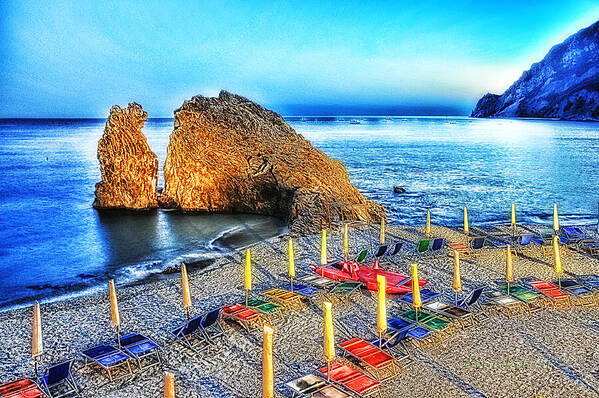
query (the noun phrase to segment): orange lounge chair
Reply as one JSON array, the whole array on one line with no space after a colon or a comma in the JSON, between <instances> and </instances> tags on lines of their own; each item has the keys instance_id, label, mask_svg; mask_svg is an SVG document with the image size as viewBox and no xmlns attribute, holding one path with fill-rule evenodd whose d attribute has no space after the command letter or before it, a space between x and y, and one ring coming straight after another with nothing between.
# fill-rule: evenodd
<instances>
[{"instance_id":1,"label":"orange lounge chair","mask_svg":"<svg viewBox=\"0 0 599 398\"><path fill-rule=\"evenodd\" d=\"M237 304L227 306L223 307L222 312L223 316L237 322L241 325L248 331L252 326L259 326L263 325L263 321L261 317L257 312L253 310Z\"/></svg>"},{"instance_id":2,"label":"orange lounge chair","mask_svg":"<svg viewBox=\"0 0 599 398\"><path fill-rule=\"evenodd\" d=\"M44 396L37 384L30 379L23 379L8 383L0 386L0 397L5 398L40 398Z\"/></svg>"},{"instance_id":3,"label":"orange lounge chair","mask_svg":"<svg viewBox=\"0 0 599 398\"><path fill-rule=\"evenodd\" d=\"M467 256L471 254L471 250L470 247L464 244L460 243L457 243L453 242L455 243L450 243L448 244L449 248L448 254L449 256L453 256L453 251L457 251L461 257Z\"/></svg>"},{"instance_id":4,"label":"orange lounge chair","mask_svg":"<svg viewBox=\"0 0 599 398\"><path fill-rule=\"evenodd\" d=\"M325 378L327 378L359 397L368 397L376 394L380 396L381 394L381 383L367 375L363 372L348 365L339 363L333 363L330 367L330 372L325 367L317 371Z\"/></svg>"},{"instance_id":5,"label":"orange lounge chair","mask_svg":"<svg viewBox=\"0 0 599 398\"><path fill-rule=\"evenodd\" d=\"M340 347L351 356L359 360L362 365L367 369L373 371L379 381L383 381L397 376L396 359L392 356L378 347L369 342L359 338L354 338L339 344Z\"/></svg>"}]
</instances>

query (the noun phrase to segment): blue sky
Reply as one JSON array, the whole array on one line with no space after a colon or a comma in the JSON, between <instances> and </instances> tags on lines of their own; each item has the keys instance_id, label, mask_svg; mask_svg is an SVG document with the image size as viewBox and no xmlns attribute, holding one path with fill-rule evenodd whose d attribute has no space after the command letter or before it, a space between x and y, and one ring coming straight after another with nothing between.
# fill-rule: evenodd
<instances>
[{"instance_id":1,"label":"blue sky","mask_svg":"<svg viewBox=\"0 0 599 398\"><path fill-rule=\"evenodd\" d=\"M285 114L378 113L429 113L468 114L480 96L488 92L502 92L533 62L540 60L552 45L599 19L599 3L595 1L421 1L299 1L295 2L207 1L12 1L4 0L0 5L0 117L105 117L111 105L138 101L154 117L169 117L182 101L196 94L216 95L221 88L241 94Z\"/></svg>"}]
</instances>

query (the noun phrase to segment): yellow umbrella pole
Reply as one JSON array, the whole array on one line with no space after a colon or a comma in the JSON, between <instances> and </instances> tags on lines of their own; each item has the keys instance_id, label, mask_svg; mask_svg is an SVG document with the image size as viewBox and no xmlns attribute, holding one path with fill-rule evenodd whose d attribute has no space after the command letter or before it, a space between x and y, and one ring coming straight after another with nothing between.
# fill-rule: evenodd
<instances>
[{"instance_id":1,"label":"yellow umbrella pole","mask_svg":"<svg viewBox=\"0 0 599 398\"><path fill-rule=\"evenodd\" d=\"M426 237L430 237L432 236L430 216L430 211L427 211L426 229L425 232Z\"/></svg>"},{"instance_id":2,"label":"yellow umbrella pole","mask_svg":"<svg viewBox=\"0 0 599 398\"><path fill-rule=\"evenodd\" d=\"M119 349L121 349L120 336L120 315L119 311L115 285L114 280L109 280L109 289L110 303L111 311L112 325L116 330Z\"/></svg>"},{"instance_id":3,"label":"yellow umbrella pole","mask_svg":"<svg viewBox=\"0 0 599 398\"><path fill-rule=\"evenodd\" d=\"M165 378L165 393L164 397L167 398L175 398L175 387L174 374L169 372L165 372L164 374Z\"/></svg>"},{"instance_id":4,"label":"yellow umbrella pole","mask_svg":"<svg viewBox=\"0 0 599 398\"><path fill-rule=\"evenodd\" d=\"M385 219L381 217L380 237L380 243L382 246L385 242Z\"/></svg>"},{"instance_id":5,"label":"yellow umbrella pole","mask_svg":"<svg viewBox=\"0 0 599 398\"><path fill-rule=\"evenodd\" d=\"M324 266L327 262L327 239L326 228L322 230L321 250L321 265Z\"/></svg>"},{"instance_id":6,"label":"yellow umbrella pole","mask_svg":"<svg viewBox=\"0 0 599 398\"><path fill-rule=\"evenodd\" d=\"M35 373L36 379L38 376L38 360L39 356L43 354L43 342L41 322L41 312L39 303L36 301L34 305L33 333L32 340L32 356L34 359L35 365Z\"/></svg>"},{"instance_id":7,"label":"yellow umbrella pole","mask_svg":"<svg viewBox=\"0 0 599 398\"><path fill-rule=\"evenodd\" d=\"M416 322L418 322L418 312L422 306L422 302L420 292L418 274L417 265L412 263L412 287L413 305L416 311Z\"/></svg>"},{"instance_id":8,"label":"yellow umbrella pole","mask_svg":"<svg viewBox=\"0 0 599 398\"><path fill-rule=\"evenodd\" d=\"M251 256L250 249L247 249L246 254L245 278L244 282L245 292L245 305L247 308L248 304L248 300L249 290L250 292L252 287L251 268Z\"/></svg>"},{"instance_id":9,"label":"yellow umbrella pole","mask_svg":"<svg viewBox=\"0 0 599 398\"><path fill-rule=\"evenodd\" d=\"M454 278L453 289L455 293L455 297L456 305L457 306L458 299L458 295L462 290L461 284L460 263L459 252L456 250L454 250Z\"/></svg>"},{"instance_id":10,"label":"yellow umbrella pole","mask_svg":"<svg viewBox=\"0 0 599 398\"><path fill-rule=\"evenodd\" d=\"M346 263L348 261L349 253L349 244L348 227L347 223L344 223L344 258Z\"/></svg>"},{"instance_id":11,"label":"yellow umbrella pole","mask_svg":"<svg viewBox=\"0 0 599 398\"><path fill-rule=\"evenodd\" d=\"M386 299L386 278L381 275L377 275L378 291L378 313L377 326L379 337L379 348L383 349L382 348L382 337L383 333L387 330L387 322Z\"/></svg>"},{"instance_id":12,"label":"yellow umbrella pole","mask_svg":"<svg viewBox=\"0 0 599 398\"><path fill-rule=\"evenodd\" d=\"M554 203L553 212L553 227L556 235L558 234L559 228L559 223L558 214L557 205L558 204Z\"/></svg>"},{"instance_id":13,"label":"yellow umbrella pole","mask_svg":"<svg viewBox=\"0 0 599 398\"><path fill-rule=\"evenodd\" d=\"M289 270L290 282L291 292L293 292L293 279L295 275L294 249L293 242L293 241L291 237L289 239Z\"/></svg>"},{"instance_id":14,"label":"yellow umbrella pole","mask_svg":"<svg viewBox=\"0 0 599 398\"><path fill-rule=\"evenodd\" d=\"M511 218L512 232L513 236L515 236L517 231L516 222L515 208L515 204L513 202L511 205Z\"/></svg>"},{"instance_id":15,"label":"yellow umbrella pole","mask_svg":"<svg viewBox=\"0 0 599 398\"><path fill-rule=\"evenodd\" d=\"M556 272L558 276L558 281L559 287L561 290L561 275L563 272L560 255L559 248L559 241L557 236L554 236L553 244L554 252L555 272Z\"/></svg>"},{"instance_id":16,"label":"yellow umbrella pole","mask_svg":"<svg viewBox=\"0 0 599 398\"><path fill-rule=\"evenodd\" d=\"M465 235L469 235L469 225L467 208L468 207L464 207L464 233Z\"/></svg>"},{"instance_id":17,"label":"yellow umbrella pole","mask_svg":"<svg viewBox=\"0 0 599 398\"><path fill-rule=\"evenodd\" d=\"M273 359L272 344L273 346L273 335L274 329L267 325L264 325L263 330L264 337L263 346L263 398L274 398L274 382Z\"/></svg>"},{"instance_id":18,"label":"yellow umbrella pole","mask_svg":"<svg viewBox=\"0 0 599 398\"><path fill-rule=\"evenodd\" d=\"M508 296L510 293L510 284L514 282L513 271L513 266L511 253L511 249L510 245L507 245L506 252L506 270L507 292Z\"/></svg>"},{"instance_id":19,"label":"yellow umbrella pole","mask_svg":"<svg viewBox=\"0 0 599 398\"><path fill-rule=\"evenodd\" d=\"M332 313L332 304L329 302L325 302L323 303L325 319L324 330L324 355L326 359L327 363L327 382L330 382L330 363L334 360L335 356L335 344L333 324Z\"/></svg>"},{"instance_id":20,"label":"yellow umbrella pole","mask_svg":"<svg viewBox=\"0 0 599 398\"><path fill-rule=\"evenodd\" d=\"M190 287L189 282L188 276L185 263L184 265L183 263L181 271L182 282L183 296L183 304L186 311L187 319L190 320L191 297Z\"/></svg>"}]
</instances>

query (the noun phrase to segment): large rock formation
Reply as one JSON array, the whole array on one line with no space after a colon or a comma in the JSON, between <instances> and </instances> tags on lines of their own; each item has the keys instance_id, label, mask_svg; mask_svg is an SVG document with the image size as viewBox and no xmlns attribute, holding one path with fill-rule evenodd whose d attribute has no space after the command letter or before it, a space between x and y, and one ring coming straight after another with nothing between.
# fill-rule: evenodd
<instances>
[{"instance_id":1,"label":"large rock formation","mask_svg":"<svg viewBox=\"0 0 599 398\"><path fill-rule=\"evenodd\" d=\"M599 21L567 38L564 42L553 47L542 61L534 64L502 95L488 94L481 98L472 113L471 117L527 117L558 118L572 120L599 120Z\"/></svg>"},{"instance_id":2,"label":"large rock formation","mask_svg":"<svg viewBox=\"0 0 599 398\"><path fill-rule=\"evenodd\" d=\"M157 196L157 184L158 162L157 156L151 151L146 139L141 130L147 118L147 114L139 104L131 103L124 110L117 106L112 106L105 128L104 133L98 144L97 156L99 161L102 181L96 184L94 207L106 209L111 208L119 208L135 210L146 210L158 207Z\"/></svg>"},{"instance_id":3,"label":"large rock formation","mask_svg":"<svg viewBox=\"0 0 599 398\"><path fill-rule=\"evenodd\" d=\"M226 212L244 212L278 216L288 218L291 229L297 231L313 231L333 219L370 220L377 221L385 215L382 207L367 199L351 184L347 172L341 162L330 158L293 130L279 115L244 98L222 91L218 98L194 97L175 112L174 130L171 136L164 168L165 186L159 201L162 207L193 211Z\"/></svg>"}]
</instances>

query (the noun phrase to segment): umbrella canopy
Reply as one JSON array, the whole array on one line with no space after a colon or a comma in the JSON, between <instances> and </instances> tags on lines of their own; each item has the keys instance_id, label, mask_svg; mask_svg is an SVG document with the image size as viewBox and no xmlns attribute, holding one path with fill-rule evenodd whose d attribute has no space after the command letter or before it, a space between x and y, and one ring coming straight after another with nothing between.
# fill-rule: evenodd
<instances>
[{"instance_id":1,"label":"umbrella canopy","mask_svg":"<svg viewBox=\"0 0 599 398\"><path fill-rule=\"evenodd\" d=\"M32 357L35 358L43 354L43 342L41 320L41 315L40 306L37 300L34 305L33 331L32 338Z\"/></svg>"},{"instance_id":2,"label":"umbrella canopy","mask_svg":"<svg viewBox=\"0 0 599 398\"><path fill-rule=\"evenodd\" d=\"M558 233L559 229L559 223L558 214L557 205L558 204L554 203L553 212L553 228L556 234Z\"/></svg>"},{"instance_id":3,"label":"umbrella canopy","mask_svg":"<svg viewBox=\"0 0 599 398\"><path fill-rule=\"evenodd\" d=\"M119 329L121 323L117 297L115 285L114 280L109 280L109 286L110 304L111 308L112 326Z\"/></svg>"},{"instance_id":4,"label":"umbrella canopy","mask_svg":"<svg viewBox=\"0 0 599 398\"><path fill-rule=\"evenodd\" d=\"M462 291L461 281L460 268L460 263L459 252L456 250L454 250L454 274L453 289L455 293Z\"/></svg>"},{"instance_id":5,"label":"umbrella canopy","mask_svg":"<svg viewBox=\"0 0 599 398\"><path fill-rule=\"evenodd\" d=\"M427 211L427 215L426 226L425 235L428 237L432 236L431 227L430 211Z\"/></svg>"},{"instance_id":6,"label":"umbrella canopy","mask_svg":"<svg viewBox=\"0 0 599 398\"><path fill-rule=\"evenodd\" d=\"M184 307L187 311L189 314L189 310L192 304L191 301L191 295L189 283L188 276L185 263L184 265L183 263L181 270L182 283L183 295L183 303Z\"/></svg>"},{"instance_id":7,"label":"umbrella canopy","mask_svg":"<svg viewBox=\"0 0 599 398\"><path fill-rule=\"evenodd\" d=\"M507 245L506 252L506 280L509 284L514 282L513 271L513 266L512 262L511 249L510 245Z\"/></svg>"},{"instance_id":8,"label":"umbrella canopy","mask_svg":"<svg viewBox=\"0 0 599 398\"><path fill-rule=\"evenodd\" d=\"M381 218L380 236L380 243L382 246L385 242L385 222L384 218Z\"/></svg>"},{"instance_id":9,"label":"umbrella canopy","mask_svg":"<svg viewBox=\"0 0 599 398\"><path fill-rule=\"evenodd\" d=\"M377 326L379 335L383 333L387 330L387 321L386 298L386 278L382 275L377 275L378 291L378 313Z\"/></svg>"},{"instance_id":10,"label":"umbrella canopy","mask_svg":"<svg viewBox=\"0 0 599 398\"><path fill-rule=\"evenodd\" d=\"M467 207L464 207L464 234L468 235L469 233L469 227L468 216Z\"/></svg>"},{"instance_id":11,"label":"umbrella canopy","mask_svg":"<svg viewBox=\"0 0 599 398\"><path fill-rule=\"evenodd\" d=\"M321 251L321 265L325 265L327 262L327 240L326 229L323 229L322 232Z\"/></svg>"},{"instance_id":12,"label":"umbrella canopy","mask_svg":"<svg viewBox=\"0 0 599 398\"><path fill-rule=\"evenodd\" d=\"M164 397L167 398L175 398L175 387L174 374L169 372L164 372L165 378L165 392Z\"/></svg>"},{"instance_id":13,"label":"umbrella canopy","mask_svg":"<svg viewBox=\"0 0 599 398\"><path fill-rule=\"evenodd\" d=\"M295 272L294 251L294 247L292 238L290 236L289 241L289 275L291 278L295 277Z\"/></svg>"},{"instance_id":14,"label":"umbrella canopy","mask_svg":"<svg viewBox=\"0 0 599 398\"><path fill-rule=\"evenodd\" d=\"M553 240L554 258L554 263L555 267L554 269L557 274L560 275L564 272L563 271L560 255L559 246L559 238L555 235Z\"/></svg>"},{"instance_id":15,"label":"umbrella canopy","mask_svg":"<svg viewBox=\"0 0 599 398\"><path fill-rule=\"evenodd\" d=\"M263 332L264 335L263 348L263 398L274 398L274 380L272 344L273 342L273 334L274 330L268 325L264 325Z\"/></svg>"},{"instance_id":16,"label":"umbrella canopy","mask_svg":"<svg viewBox=\"0 0 599 398\"><path fill-rule=\"evenodd\" d=\"M325 320L324 329L324 355L328 363L335 358L335 344L333 324L332 311L332 304L329 302L323 302Z\"/></svg>"},{"instance_id":17,"label":"umbrella canopy","mask_svg":"<svg viewBox=\"0 0 599 398\"><path fill-rule=\"evenodd\" d=\"M420 293L420 289L418 281L418 272L416 263L411 265L412 269L412 284L413 304L414 308L418 310L418 309L422 307L422 302Z\"/></svg>"}]
</instances>

